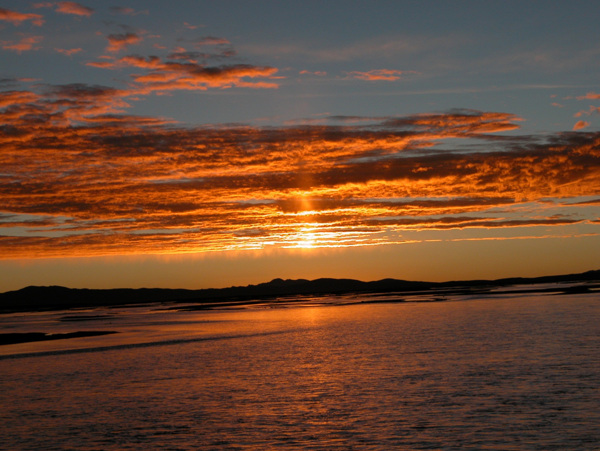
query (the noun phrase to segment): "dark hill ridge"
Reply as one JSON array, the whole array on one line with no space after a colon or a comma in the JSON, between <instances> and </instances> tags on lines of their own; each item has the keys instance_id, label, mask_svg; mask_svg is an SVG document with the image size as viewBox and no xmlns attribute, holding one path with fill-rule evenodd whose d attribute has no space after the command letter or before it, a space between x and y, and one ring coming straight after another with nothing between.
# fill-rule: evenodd
<instances>
[{"instance_id":1,"label":"dark hill ridge","mask_svg":"<svg viewBox=\"0 0 600 451\"><path fill-rule=\"evenodd\" d=\"M297 279L275 279L269 282L253 285L214 289L189 290L185 289L74 289L58 286L31 286L15 291L0 293L0 312L49 310L162 302L184 302L204 304L258 300L266 300L282 296L364 293L397 293L432 292L446 294L456 294L475 291L482 292L496 287L523 284L566 283L600 281L600 270L576 274L530 278L509 278L494 280L451 281L438 283L389 279L367 282L351 279L320 278L315 280Z\"/></svg>"}]
</instances>

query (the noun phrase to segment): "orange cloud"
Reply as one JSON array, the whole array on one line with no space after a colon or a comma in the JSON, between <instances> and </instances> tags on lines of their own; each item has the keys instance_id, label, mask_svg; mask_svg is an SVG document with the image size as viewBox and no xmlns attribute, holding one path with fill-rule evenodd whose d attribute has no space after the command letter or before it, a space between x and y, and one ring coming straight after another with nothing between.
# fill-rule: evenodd
<instances>
[{"instance_id":1,"label":"orange cloud","mask_svg":"<svg viewBox=\"0 0 600 451\"><path fill-rule=\"evenodd\" d=\"M326 76L327 74L327 72L323 71L313 71L303 70L299 72L299 74L304 75L311 75L322 76Z\"/></svg>"},{"instance_id":2,"label":"orange cloud","mask_svg":"<svg viewBox=\"0 0 600 451\"><path fill-rule=\"evenodd\" d=\"M112 56L101 56L105 60L85 63L89 66L114 70L143 69L129 74L133 81L128 95L133 96L155 93L160 94L176 90L204 90L212 88L224 89L229 88L277 89L279 84L267 80L284 78L276 75L279 69L268 66L258 66L247 64L208 64L207 60L226 59L236 54L227 39L209 36L191 41L197 47L208 48L201 51L189 51L183 47L177 47L164 59L154 56L127 55L118 59ZM134 33L108 35L109 43L107 51L114 53L142 40L140 36Z\"/></svg>"},{"instance_id":3,"label":"orange cloud","mask_svg":"<svg viewBox=\"0 0 600 451\"><path fill-rule=\"evenodd\" d=\"M97 62L87 62L86 65L89 66L98 68L109 69L114 69L115 67L115 63L106 61L99 62L95 61Z\"/></svg>"},{"instance_id":4,"label":"orange cloud","mask_svg":"<svg viewBox=\"0 0 600 451\"><path fill-rule=\"evenodd\" d=\"M81 48L63 49L59 48L55 48L55 51L59 53L63 54L67 56L70 56L77 53L81 52L82 50Z\"/></svg>"},{"instance_id":5,"label":"orange cloud","mask_svg":"<svg viewBox=\"0 0 600 451\"><path fill-rule=\"evenodd\" d=\"M575 114L574 113L574 117L591 116L592 114L600 112L600 107L598 107L590 106L588 110L587 111L585 110L580 111Z\"/></svg>"},{"instance_id":6,"label":"orange cloud","mask_svg":"<svg viewBox=\"0 0 600 451\"><path fill-rule=\"evenodd\" d=\"M125 33L123 34L112 34L107 36L109 43L106 49L108 52L115 53L120 51L126 48L131 45L136 44L142 41L142 38L138 34L132 33Z\"/></svg>"},{"instance_id":7,"label":"orange cloud","mask_svg":"<svg viewBox=\"0 0 600 451\"><path fill-rule=\"evenodd\" d=\"M32 92L26 91L5 91L0 93L0 108L11 107L16 107L23 104L32 103L36 102L40 97Z\"/></svg>"},{"instance_id":8,"label":"orange cloud","mask_svg":"<svg viewBox=\"0 0 600 451\"><path fill-rule=\"evenodd\" d=\"M598 218L584 216L598 204L573 204L574 216L555 216L549 198L569 199L600 192L600 133L565 133L553 137L523 136L497 136L490 133L517 127L518 117L505 113L463 110L403 117L363 118L329 118L343 125L306 125L283 127L178 127L166 119L125 115L129 91L94 85L71 84L41 87L39 91L7 91L0 94L0 164L3 169L0 178L0 229L0 254L4 257L192 252L308 246L319 247L382 245L401 241L403 233L419 230L496 229L523 227L565 227ZM131 58L117 63L146 66L161 73L189 74L188 65L171 67L156 59ZM254 73L255 68L233 66L229 74L222 67L210 73L217 80ZM435 143L452 137L459 141L455 150L437 150ZM20 230L19 236L8 236L5 230Z\"/></svg>"},{"instance_id":9,"label":"orange cloud","mask_svg":"<svg viewBox=\"0 0 600 451\"><path fill-rule=\"evenodd\" d=\"M584 121L580 120L582 121L578 121L573 127L573 130L579 130L587 127L591 124L588 122Z\"/></svg>"},{"instance_id":10,"label":"orange cloud","mask_svg":"<svg viewBox=\"0 0 600 451\"><path fill-rule=\"evenodd\" d=\"M1 45L3 49L16 51L17 53L21 53L24 51L38 50L40 47L35 45L43 40L43 36L24 36L21 40L17 42L11 41L0 41L0 45Z\"/></svg>"},{"instance_id":11,"label":"orange cloud","mask_svg":"<svg viewBox=\"0 0 600 451\"><path fill-rule=\"evenodd\" d=\"M44 21L43 16L38 14L28 13L22 13L10 10L4 8L0 8L0 20L6 21L11 23L17 26L26 21L31 21L34 25L39 26L43 25Z\"/></svg>"},{"instance_id":12,"label":"orange cloud","mask_svg":"<svg viewBox=\"0 0 600 451\"><path fill-rule=\"evenodd\" d=\"M64 14L69 14L73 15L89 17L94 13L94 9L80 4L76 2L68 1L60 1L58 2L41 2L32 4L33 8L54 8L56 12Z\"/></svg>"},{"instance_id":13,"label":"orange cloud","mask_svg":"<svg viewBox=\"0 0 600 451\"><path fill-rule=\"evenodd\" d=\"M395 81L400 79L402 75L409 74L414 74L417 72L411 71L406 71L383 69L378 69L365 72L354 71L347 73L350 78L353 78L370 81Z\"/></svg>"},{"instance_id":14,"label":"orange cloud","mask_svg":"<svg viewBox=\"0 0 600 451\"><path fill-rule=\"evenodd\" d=\"M132 67L150 70L148 74L131 74L136 86L130 94L146 94L154 92L160 93L175 90L205 90L209 88L223 88L240 87L262 89L275 89L279 86L275 83L251 80L258 78L273 78L279 69L266 66L256 66L245 64L210 66L193 62L164 62L156 56L145 58L140 56L130 55L111 62L92 62L86 64L95 67L110 69L116 69L126 67Z\"/></svg>"},{"instance_id":15,"label":"orange cloud","mask_svg":"<svg viewBox=\"0 0 600 451\"><path fill-rule=\"evenodd\" d=\"M190 51L183 47L179 46L173 49L167 58L169 59L184 60L197 64L197 60L220 59L228 58L235 55L236 53L227 39L211 36L207 36L194 40L189 41L196 49L202 49L202 51Z\"/></svg>"},{"instance_id":16,"label":"orange cloud","mask_svg":"<svg viewBox=\"0 0 600 451\"><path fill-rule=\"evenodd\" d=\"M195 46L216 45L226 45L230 44L230 41L224 38L212 36L204 36L194 41Z\"/></svg>"},{"instance_id":17,"label":"orange cloud","mask_svg":"<svg viewBox=\"0 0 600 451\"><path fill-rule=\"evenodd\" d=\"M149 14L148 10L137 11L132 8L128 7L126 7L114 6L110 8L111 10L114 14L118 14L134 16L142 14L146 14L145 15Z\"/></svg>"},{"instance_id":18,"label":"orange cloud","mask_svg":"<svg viewBox=\"0 0 600 451\"><path fill-rule=\"evenodd\" d=\"M581 96L577 97L578 100L591 99L591 100L596 99L600 99L600 94L594 93L595 92L590 92L585 95L586 96Z\"/></svg>"},{"instance_id":19,"label":"orange cloud","mask_svg":"<svg viewBox=\"0 0 600 451\"><path fill-rule=\"evenodd\" d=\"M65 14L69 14L88 17L92 15L94 11L92 8L70 1L61 1L56 4L57 5L56 10L57 12Z\"/></svg>"},{"instance_id":20,"label":"orange cloud","mask_svg":"<svg viewBox=\"0 0 600 451\"><path fill-rule=\"evenodd\" d=\"M145 58L139 56L131 55L123 57L119 60L119 64L122 64L128 66L146 69L159 69L163 67L163 65L159 57L153 56Z\"/></svg>"}]
</instances>

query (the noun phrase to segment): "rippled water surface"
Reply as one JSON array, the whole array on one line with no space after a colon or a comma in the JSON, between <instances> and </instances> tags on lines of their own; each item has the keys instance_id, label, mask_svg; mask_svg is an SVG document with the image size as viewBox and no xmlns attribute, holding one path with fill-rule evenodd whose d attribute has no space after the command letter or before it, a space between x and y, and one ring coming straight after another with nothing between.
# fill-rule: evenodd
<instances>
[{"instance_id":1,"label":"rippled water surface","mask_svg":"<svg viewBox=\"0 0 600 451\"><path fill-rule=\"evenodd\" d=\"M535 450L600 449L600 298L597 294L505 297L421 303L398 303L195 312L165 311L155 307L33 314L0 315L0 332L108 330L120 332L112 335L4 346L0 348L0 449L344 449L461 449Z\"/></svg>"}]
</instances>

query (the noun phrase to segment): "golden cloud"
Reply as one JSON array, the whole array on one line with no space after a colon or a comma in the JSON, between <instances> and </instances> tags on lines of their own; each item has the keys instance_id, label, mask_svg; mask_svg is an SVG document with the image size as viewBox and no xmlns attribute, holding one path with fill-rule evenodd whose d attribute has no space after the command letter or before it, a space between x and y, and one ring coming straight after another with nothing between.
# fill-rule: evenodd
<instances>
[{"instance_id":1,"label":"golden cloud","mask_svg":"<svg viewBox=\"0 0 600 451\"><path fill-rule=\"evenodd\" d=\"M130 91L95 85L71 84L45 87L40 91L7 91L0 94L0 167L0 196L3 200L0 215L0 251L4 258L16 257L134 253L206 252L233 249L256 249L266 247L322 247L378 245L397 242L405 231L478 228L497 229L520 227L563 227L597 219L590 216L556 217L546 205L548 199L576 199L600 194L600 133L576 132L547 137L493 134L518 128L519 117L506 113L463 110L403 117L363 118L329 118L343 125L311 125L272 127L184 127L165 119L124 115ZM117 63L145 65L158 74L175 73L175 85L182 76L197 76L206 88L238 83L244 77L274 74L273 70L247 66L225 66L208 71L170 65L154 59L128 59ZM454 150L443 149L438 144L449 137L458 141ZM596 207L591 202L571 207L583 212ZM146 80L142 86L151 86L158 80Z\"/></svg>"}]
</instances>

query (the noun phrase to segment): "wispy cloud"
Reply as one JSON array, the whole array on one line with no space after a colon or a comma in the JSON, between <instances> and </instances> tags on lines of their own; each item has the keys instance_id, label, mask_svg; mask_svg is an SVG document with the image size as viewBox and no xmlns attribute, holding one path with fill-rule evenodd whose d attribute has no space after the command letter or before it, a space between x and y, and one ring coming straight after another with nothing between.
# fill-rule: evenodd
<instances>
[{"instance_id":1,"label":"wispy cloud","mask_svg":"<svg viewBox=\"0 0 600 451\"><path fill-rule=\"evenodd\" d=\"M600 99L600 94L594 93L595 92L590 92L586 94L587 95L577 97L578 100L593 99L598 100L596 99Z\"/></svg>"},{"instance_id":2,"label":"wispy cloud","mask_svg":"<svg viewBox=\"0 0 600 451\"><path fill-rule=\"evenodd\" d=\"M119 52L123 50L131 45L136 44L142 41L142 37L138 34L130 32L129 33L115 34L111 34L107 36L109 44L105 50L111 53L115 53Z\"/></svg>"},{"instance_id":3,"label":"wispy cloud","mask_svg":"<svg viewBox=\"0 0 600 451\"><path fill-rule=\"evenodd\" d=\"M313 75L321 77L327 75L327 72L323 71L316 71L302 70L298 73L301 75Z\"/></svg>"},{"instance_id":4,"label":"wispy cloud","mask_svg":"<svg viewBox=\"0 0 600 451\"><path fill-rule=\"evenodd\" d=\"M6 21L11 23L17 26L21 24L26 21L31 21L34 25L38 26L42 26L44 23L44 17L38 14L28 13L23 13L6 9L4 8L0 8L0 21Z\"/></svg>"},{"instance_id":5,"label":"wispy cloud","mask_svg":"<svg viewBox=\"0 0 600 451\"><path fill-rule=\"evenodd\" d=\"M94 9L80 4L76 2L68 1L59 1L57 2L42 2L34 3L32 6L37 9L42 8L53 8L57 12L63 14L67 14L79 16L90 17L94 13Z\"/></svg>"},{"instance_id":6,"label":"wispy cloud","mask_svg":"<svg viewBox=\"0 0 600 451\"><path fill-rule=\"evenodd\" d=\"M417 73L414 71L407 71L384 69L377 69L364 72L358 71L347 72L348 78L354 78L369 81L396 81L400 79L402 75L413 74Z\"/></svg>"},{"instance_id":7,"label":"wispy cloud","mask_svg":"<svg viewBox=\"0 0 600 451\"><path fill-rule=\"evenodd\" d=\"M94 11L92 8L85 6L75 2L69 1L61 1L56 3L56 11L60 13L66 14L70 14L80 16L84 16L88 17L92 15Z\"/></svg>"},{"instance_id":8,"label":"wispy cloud","mask_svg":"<svg viewBox=\"0 0 600 451\"><path fill-rule=\"evenodd\" d=\"M199 38L192 41L191 42L195 45L199 47L207 45L231 45L230 41L225 38L212 36L204 36Z\"/></svg>"},{"instance_id":9,"label":"wispy cloud","mask_svg":"<svg viewBox=\"0 0 600 451\"><path fill-rule=\"evenodd\" d=\"M574 114L574 117L578 118L585 117L589 117L600 113L600 107L595 105L589 105L587 110L581 110ZM600 94L589 92L585 95L576 97L577 100L600 100ZM584 120L579 120L573 125L573 130L580 130L588 127L592 124L588 121Z\"/></svg>"},{"instance_id":10,"label":"wispy cloud","mask_svg":"<svg viewBox=\"0 0 600 451\"><path fill-rule=\"evenodd\" d=\"M24 104L28 104L32 105L41 98L40 96L32 92L28 91L5 91L0 94L0 108L4 108L9 107L13 109L17 108Z\"/></svg>"},{"instance_id":11,"label":"wispy cloud","mask_svg":"<svg viewBox=\"0 0 600 451\"><path fill-rule=\"evenodd\" d=\"M245 53L260 56L283 57L292 56L296 59L324 62L340 62L355 61L361 59L368 60L380 58L391 59L426 54L432 52L441 54L462 44L469 41L466 37L451 35L441 37L425 36L413 36L396 35L394 36L380 36L355 42L341 46L327 46L319 45L309 42L300 43L285 42L281 43L265 42L258 44L244 44L239 47Z\"/></svg>"},{"instance_id":12,"label":"wispy cloud","mask_svg":"<svg viewBox=\"0 0 600 451\"><path fill-rule=\"evenodd\" d=\"M43 39L43 36L24 36L18 41L0 41L0 45L1 45L3 49L8 50L15 51L20 54L25 51L37 50L41 47L37 46Z\"/></svg>"},{"instance_id":13,"label":"wispy cloud","mask_svg":"<svg viewBox=\"0 0 600 451\"><path fill-rule=\"evenodd\" d=\"M278 89L277 83L261 81L256 79L272 79L278 71L277 68L265 66L256 66L248 64L236 64L212 66L192 61L164 61L155 56L145 58L141 56L129 55L113 61L104 61L87 63L91 66L108 69L118 69L126 67L131 67L148 70L145 74L136 73L131 75L136 87L132 90L132 94L146 94L154 92L165 92L175 90L205 90L209 88L229 88L233 87Z\"/></svg>"},{"instance_id":14,"label":"wispy cloud","mask_svg":"<svg viewBox=\"0 0 600 451\"><path fill-rule=\"evenodd\" d=\"M82 51L84 49L80 48L64 49L59 48L55 48L54 50L59 53L63 54L67 56L71 56Z\"/></svg>"},{"instance_id":15,"label":"wispy cloud","mask_svg":"<svg viewBox=\"0 0 600 451\"><path fill-rule=\"evenodd\" d=\"M117 14L132 16L141 15L148 15L150 11L146 10L143 10L137 11L132 8L128 7L116 6L112 6L110 9L112 13Z\"/></svg>"}]
</instances>

